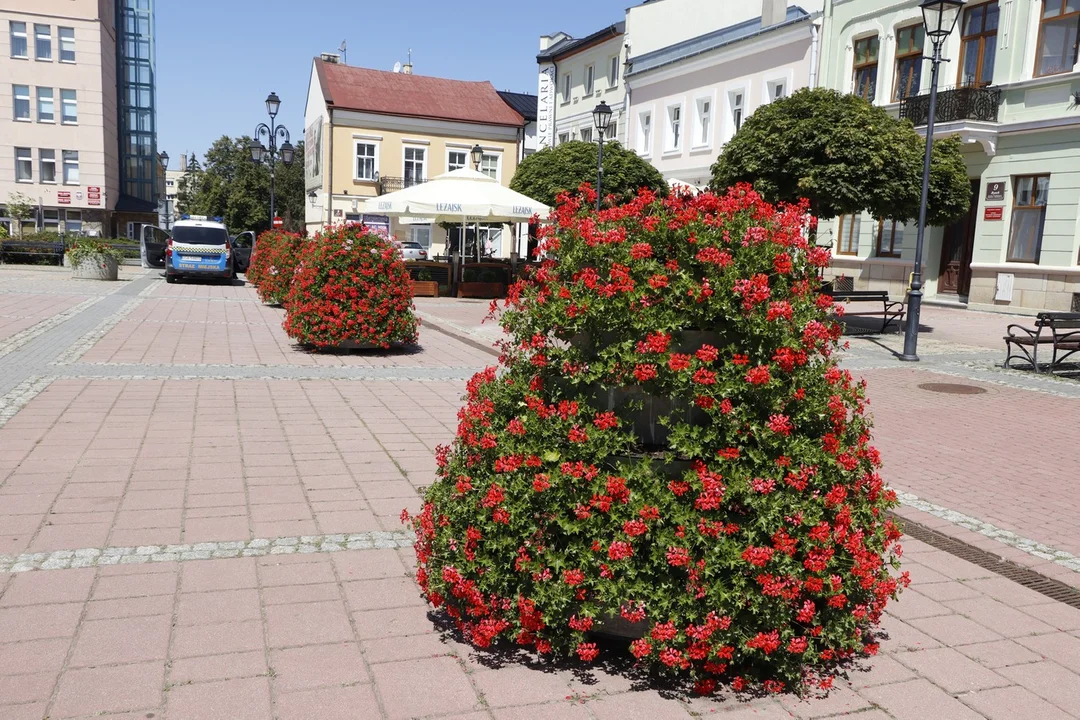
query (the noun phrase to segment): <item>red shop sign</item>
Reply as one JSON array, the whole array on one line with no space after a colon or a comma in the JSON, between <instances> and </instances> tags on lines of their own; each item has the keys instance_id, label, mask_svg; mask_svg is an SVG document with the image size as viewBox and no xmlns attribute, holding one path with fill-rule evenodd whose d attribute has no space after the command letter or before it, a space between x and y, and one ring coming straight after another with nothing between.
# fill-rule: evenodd
<instances>
[{"instance_id":1,"label":"red shop sign","mask_svg":"<svg viewBox=\"0 0 1080 720\"><path fill-rule=\"evenodd\" d=\"M1001 206L989 206L984 208L984 220L989 221L999 221L1003 219L1003 214L1004 208Z\"/></svg>"}]
</instances>

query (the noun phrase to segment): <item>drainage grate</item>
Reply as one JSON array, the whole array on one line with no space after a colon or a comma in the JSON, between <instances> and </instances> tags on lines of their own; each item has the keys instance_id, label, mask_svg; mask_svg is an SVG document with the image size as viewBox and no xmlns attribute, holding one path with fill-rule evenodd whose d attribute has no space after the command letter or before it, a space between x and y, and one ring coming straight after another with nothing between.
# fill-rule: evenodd
<instances>
[{"instance_id":1,"label":"drainage grate","mask_svg":"<svg viewBox=\"0 0 1080 720\"><path fill-rule=\"evenodd\" d=\"M951 537L931 528L890 513L891 517L900 525L904 533L915 539L993 572L1054 600L1076 608L1080 610L1080 590L1064 583L1045 576L1026 567L1000 557L990 552Z\"/></svg>"},{"instance_id":2,"label":"drainage grate","mask_svg":"<svg viewBox=\"0 0 1080 720\"><path fill-rule=\"evenodd\" d=\"M955 383L926 383L916 386L920 389L932 392L947 394L962 395L976 395L986 393L986 389L977 386Z\"/></svg>"}]
</instances>

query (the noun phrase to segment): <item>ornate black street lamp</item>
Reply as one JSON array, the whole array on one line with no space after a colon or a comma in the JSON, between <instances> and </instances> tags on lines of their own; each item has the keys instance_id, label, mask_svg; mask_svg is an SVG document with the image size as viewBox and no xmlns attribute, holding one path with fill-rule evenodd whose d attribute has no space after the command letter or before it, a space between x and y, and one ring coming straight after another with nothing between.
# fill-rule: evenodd
<instances>
[{"instance_id":1,"label":"ornate black street lamp","mask_svg":"<svg viewBox=\"0 0 1080 720\"><path fill-rule=\"evenodd\" d=\"M922 269L933 136L934 132L939 68L942 61L941 50L945 41L952 33L966 0L925 0L920 5L923 15L925 34L930 40L932 45L929 111L926 133L920 209L919 213L914 271L908 296L907 323L905 330L904 350L899 359L906 361L918 361L917 349L923 284Z\"/></svg>"},{"instance_id":2,"label":"ornate black street lamp","mask_svg":"<svg viewBox=\"0 0 1080 720\"><path fill-rule=\"evenodd\" d=\"M275 169L276 163L279 159L287 166L291 165L294 159L294 149L290 141L289 133L285 127L274 122L280 107L280 98L272 91L265 101L267 111L270 118L270 124L258 123L253 139L248 146L252 159L256 163L267 163L270 171L270 221L272 226L276 216L275 197ZM259 139L266 136L269 147L265 147ZM283 141L279 147L278 143L279 138Z\"/></svg>"},{"instance_id":3,"label":"ornate black street lamp","mask_svg":"<svg viewBox=\"0 0 1080 720\"><path fill-rule=\"evenodd\" d=\"M471 151L471 160L475 171L479 171L483 156L483 149L479 144L475 144Z\"/></svg>"},{"instance_id":4,"label":"ornate black street lamp","mask_svg":"<svg viewBox=\"0 0 1080 720\"><path fill-rule=\"evenodd\" d=\"M597 193L596 209L600 211L602 204L602 178L603 172L602 163L603 155L604 135L609 125L612 114L611 108L607 104L604 100L594 108L593 113L594 125L598 133L598 144Z\"/></svg>"}]
</instances>

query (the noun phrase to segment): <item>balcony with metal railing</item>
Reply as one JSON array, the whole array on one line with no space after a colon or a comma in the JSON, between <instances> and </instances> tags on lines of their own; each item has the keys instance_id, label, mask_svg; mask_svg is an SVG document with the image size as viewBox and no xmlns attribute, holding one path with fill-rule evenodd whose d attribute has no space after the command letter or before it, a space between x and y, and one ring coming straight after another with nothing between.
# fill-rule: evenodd
<instances>
[{"instance_id":1,"label":"balcony with metal railing","mask_svg":"<svg viewBox=\"0 0 1080 720\"><path fill-rule=\"evenodd\" d=\"M377 185L378 195L382 195L394 192L426 182L425 178L404 177L382 176L377 179Z\"/></svg>"},{"instance_id":2,"label":"balcony with metal railing","mask_svg":"<svg viewBox=\"0 0 1080 720\"><path fill-rule=\"evenodd\" d=\"M997 123L1002 94L1001 88L965 86L938 91L935 113L935 124L967 121ZM930 93L909 96L901 100L899 108L899 118L911 120L916 127L928 125L930 107Z\"/></svg>"}]
</instances>

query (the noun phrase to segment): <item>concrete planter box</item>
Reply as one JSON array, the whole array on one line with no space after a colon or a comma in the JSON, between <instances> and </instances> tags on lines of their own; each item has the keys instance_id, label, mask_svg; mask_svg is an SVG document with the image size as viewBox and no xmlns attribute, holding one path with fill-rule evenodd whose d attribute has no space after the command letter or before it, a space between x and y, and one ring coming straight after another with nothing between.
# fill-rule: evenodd
<instances>
[{"instance_id":1,"label":"concrete planter box","mask_svg":"<svg viewBox=\"0 0 1080 720\"><path fill-rule=\"evenodd\" d=\"M116 260L108 257L99 255L86 258L73 267L72 277L76 279L115 281L118 279L118 264Z\"/></svg>"}]
</instances>

